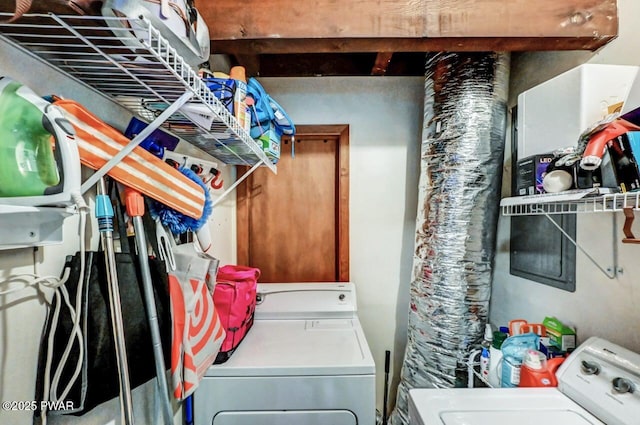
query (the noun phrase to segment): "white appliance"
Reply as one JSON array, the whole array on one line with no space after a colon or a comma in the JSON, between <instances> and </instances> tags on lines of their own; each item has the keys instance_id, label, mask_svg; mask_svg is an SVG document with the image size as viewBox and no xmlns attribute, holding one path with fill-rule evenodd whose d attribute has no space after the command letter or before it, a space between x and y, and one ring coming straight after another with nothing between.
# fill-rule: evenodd
<instances>
[{"instance_id":1,"label":"white appliance","mask_svg":"<svg viewBox=\"0 0 640 425\"><path fill-rule=\"evenodd\" d=\"M505 425L509 424L528 425L553 424L572 425L630 425L640 423L640 355L602 339L593 337L581 345L562 365L557 373L559 388L435 389L414 389L409 391L409 417L411 425Z\"/></svg>"},{"instance_id":2,"label":"white appliance","mask_svg":"<svg viewBox=\"0 0 640 425\"><path fill-rule=\"evenodd\" d=\"M288 284L259 284L254 324L242 342L226 363L210 366L194 395L195 424L203 425L375 425L375 365L357 315L355 286L351 283L292 283Z\"/></svg>"},{"instance_id":3,"label":"white appliance","mask_svg":"<svg viewBox=\"0 0 640 425\"><path fill-rule=\"evenodd\" d=\"M521 93L518 97L517 128L518 158L525 158L531 155L549 152L565 147L576 146L580 135L586 129L606 116L608 108L627 99L634 80L638 74L638 66L598 64L583 64Z\"/></svg>"}]
</instances>

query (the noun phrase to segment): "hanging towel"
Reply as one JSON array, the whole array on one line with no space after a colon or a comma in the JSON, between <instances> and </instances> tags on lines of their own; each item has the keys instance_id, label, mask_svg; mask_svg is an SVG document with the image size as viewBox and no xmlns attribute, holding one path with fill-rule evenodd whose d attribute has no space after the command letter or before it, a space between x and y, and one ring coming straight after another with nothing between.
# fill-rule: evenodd
<instances>
[{"instance_id":1,"label":"hanging towel","mask_svg":"<svg viewBox=\"0 0 640 425\"><path fill-rule=\"evenodd\" d=\"M133 151L109 171L108 175L124 185L128 186L157 201L191 218L198 219L202 217L205 201L205 194L203 188L174 168L141 147L135 147ZM130 142L128 138L92 114L82 105L72 100L55 98L54 104L62 109L65 116L72 124L76 132L76 139L82 164L96 170L100 168Z\"/></svg>"},{"instance_id":2,"label":"hanging towel","mask_svg":"<svg viewBox=\"0 0 640 425\"><path fill-rule=\"evenodd\" d=\"M173 248L176 265L176 270L169 273L169 286L173 327L172 336L171 369L174 397L180 401L193 393L209 366L213 364L225 337L225 333L213 302L213 298L206 281L211 260L206 256L197 252L192 243L177 246Z\"/></svg>"}]
</instances>

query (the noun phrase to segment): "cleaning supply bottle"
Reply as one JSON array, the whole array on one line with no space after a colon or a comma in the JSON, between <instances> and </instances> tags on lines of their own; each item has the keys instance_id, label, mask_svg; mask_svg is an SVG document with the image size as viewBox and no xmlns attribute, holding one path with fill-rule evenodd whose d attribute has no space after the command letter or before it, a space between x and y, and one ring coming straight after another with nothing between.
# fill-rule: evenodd
<instances>
[{"instance_id":1,"label":"cleaning supply bottle","mask_svg":"<svg viewBox=\"0 0 640 425\"><path fill-rule=\"evenodd\" d=\"M488 376L490 364L490 349L493 339L493 335L491 325L487 323L485 327L484 339L481 344L482 350L480 360L480 373L482 377L486 380Z\"/></svg>"},{"instance_id":2,"label":"cleaning supply bottle","mask_svg":"<svg viewBox=\"0 0 640 425\"><path fill-rule=\"evenodd\" d=\"M487 380L488 380L490 386L496 388L501 386L501 364L503 356L501 348L504 341L508 336L507 332L495 331L493 334L493 340L489 350L490 362Z\"/></svg>"},{"instance_id":3,"label":"cleaning supply bottle","mask_svg":"<svg viewBox=\"0 0 640 425\"><path fill-rule=\"evenodd\" d=\"M234 96L234 116L240 126L249 134L251 127L251 121L250 114L247 108L247 81L245 68L241 66L235 66L230 69L229 77L235 81L236 85Z\"/></svg>"},{"instance_id":4,"label":"cleaning supply bottle","mask_svg":"<svg viewBox=\"0 0 640 425\"><path fill-rule=\"evenodd\" d=\"M490 324L488 322L485 326L485 330L482 343L480 344L484 347L488 349L490 347L493 340L493 332Z\"/></svg>"},{"instance_id":5,"label":"cleaning supply bottle","mask_svg":"<svg viewBox=\"0 0 640 425\"><path fill-rule=\"evenodd\" d=\"M480 373L482 377L486 380L488 380L489 369L490 359L490 353L488 349L484 347L482 349L480 360Z\"/></svg>"}]
</instances>

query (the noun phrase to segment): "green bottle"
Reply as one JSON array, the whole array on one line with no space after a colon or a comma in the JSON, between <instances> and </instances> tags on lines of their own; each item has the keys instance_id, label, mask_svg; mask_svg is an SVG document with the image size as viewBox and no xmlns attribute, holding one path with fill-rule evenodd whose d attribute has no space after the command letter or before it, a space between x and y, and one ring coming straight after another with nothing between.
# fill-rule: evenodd
<instances>
[{"instance_id":1,"label":"green bottle","mask_svg":"<svg viewBox=\"0 0 640 425\"><path fill-rule=\"evenodd\" d=\"M23 86L16 82L10 82L1 89L0 94L0 197L43 196L49 188L54 187L60 184L60 177L57 164L54 156L54 135L45 128L46 117L40 109L20 94L19 89Z\"/></svg>"}]
</instances>

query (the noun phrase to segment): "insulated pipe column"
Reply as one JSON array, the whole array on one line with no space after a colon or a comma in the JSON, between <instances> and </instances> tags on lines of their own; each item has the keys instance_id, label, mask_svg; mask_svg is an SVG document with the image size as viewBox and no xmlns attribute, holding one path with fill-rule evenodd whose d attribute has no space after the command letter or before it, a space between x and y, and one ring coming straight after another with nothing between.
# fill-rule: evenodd
<instances>
[{"instance_id":1,"label":"insulated pipe column","mask_svg":"<svg viewBox=\"0 0 640 425\"><path fill-rule=\"evenodd\" d=\"M410 302L408 338L395 409L390 418L391 425L408 424L408 390L414 388L445 388L465 385L463 375L470 348L481 341L488 313L500 193L506 124L506 105L508 85L509 55L495 53L438 53L427 57L425 88L424 119L415 250Z\"/></svg>"}]
</instances>

